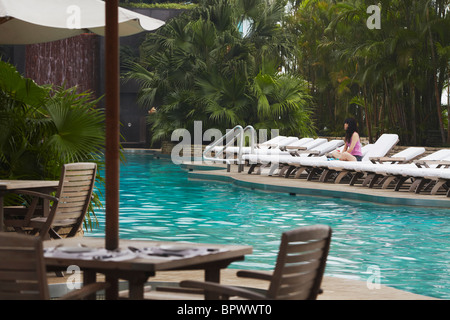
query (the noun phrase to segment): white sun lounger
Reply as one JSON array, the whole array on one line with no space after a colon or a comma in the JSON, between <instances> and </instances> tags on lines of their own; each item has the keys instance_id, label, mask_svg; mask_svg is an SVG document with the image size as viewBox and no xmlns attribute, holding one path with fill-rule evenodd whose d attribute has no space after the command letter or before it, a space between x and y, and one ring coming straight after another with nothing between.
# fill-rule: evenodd
<instances>
[{"instance_id":1,"label":"white sun lounger","mask_svg":"<svg viewBox=\"0 0 450 320\"><path fill-rule=\"evenodd\" d=\"M327 142L327 139L322 138L318 138L306 143L302 146L291 149L274 154L265 155L263 154L252 154L244 155L243 159L248 161L250 165L248 172L250 174L254 171L257 166L266 167L272 164L278 164L285 161L283 159L291 159L289 158L300 156L300 154L307 155L313 152L318 146ZM258 169L258 174L260 174L262 169L261 167L259 171Z\"/></svg>"},{"instance_id":2,"label":"white sun lounger","mask_svg":"<svg viewBox=\"0 0 450 320\"><path fill-rule=\"evenodd\" d=\"M398 142L398 135L394 134L383 134L376 142L375 144L370 144L362 147L363 158L361 162L354 162L334 160L328 161L329 159L322 158L317 161L309 163L305 162L301 164L305 167L295 170L295 178L299 178L304 170L309 170L308 179L311 180L317 174L321 174L320 181L325 182L331 177L333 173L337 173L341 172L342 174L336 182L337 183L348 173L353 170L352 165L359 164L366 162L371 163L370 158L375 157L384 157ZM290 172L286 172L285 178L290 176ZM291 171L296 168L291 167L289 170ZM346 169L347 165L351 168Z\"/></svg>"},{"instance_id":3,"label":"white sun lounger","mask_svg":"<svg viewBox=\"0 0 450 320\"><path fill-rule=\"evenodd\" d=\"M287 179L291 174L291 173L295 172L294 178L300 178L301 175L305 170L309 172L308 176L308 180L311 180L318 171L322 171L329 163L327 156L321 156L319 157L309 157L295 158L280 170L279 175L282 176L284 175ZM363 156L372 148L373 144L369 144L362 147L362 152ZM332 150L340 149L342 151L343 147Z\"/></svg>"},{"instance_id":4,"label":"white sun lounger","mask_svg":"<svg viewBox=\"0 0 450 320\"><path fill-rule=\"evenodd\" d=\"M450 178L450 169L446 168L445 169L439 168L429 168L428 170L423 172L425 174L422 178L425 182L429 181L434 183L434 184L430 192L433 195L437 193L441 188L445 186L447 190L446 196L450 198L450 184L449 186ZM414 192L418 193L422 191L419 184Z\"/></svg>"},{"instance_id":5,"label":"white sun lounger","mask_svg":"<svg viewBox=\"0 0 450 320\"><path fill-rule=\"evenodd\" d=\"M289 150L301 149L306 145L314 140L313 138L303 138L299 139L297 138L296 140L288 143L289 144L284 144L284 142L277 147L273 148L263 148L255 149L253 153L251 154L262 155L287 155L291 152Z\"/></svg>"},{"instance_id":6,"label":"white sun lounger","mask_svg":"<svg viewBox=\"0 0 450 320\"><path fill-rule=\"evenodd\" d=\"M395 191L399 191L405 181L411 179L413 183L412 183L408 191L413 191L419 193L425 182L432 179L438 180L439 174L446 172L441 168L450 166L450 149L441 149L427 156L413 162L414 163L382 168L377 173L386 177L383 188L388 188L391 182L395 180L397 181L394 188Z\"/></svg>"},{"instance_id":7,"label":"white sun lounger","mask_svg":"<svg viewBox=\"0 0 450 320\"><path fill-rule=\"evenodd\" d=\"M339 148L344 145L344 140L331 140L316 147L310 150L306 151L295 151L294 156L290 155L290 156L283 157L282 161L274 162L269 172L269 175L272 175L276 169L280 168L280 172L278 173L281 177L283 175L285 170L289 168L294 164L300 165L304 161L313 163L319 159L326 159L326 154L327 154ZM288 161L290 162L283 162Z\"/></svg>"},{"instance_id":8,"label":"white sun lounger","mask_svg":"<svg viewBox=\"0 0 450 320\"><path fill-rule=\"evenodd\" d=\"M413 182L409 188L409 191L412 192L419 193L428 188L432 188L430 194L436 194L438 190L442 187L447 184L450 171L449 167L450 165L450 161L447 161L445 165L439 167L425 168L409 168L408 170L404 170L402 177L407 180L407 178L412 178Z\"/></svg>"},{"instance_id":9,"label":"white sun lounger","mask_svg":"<svg viewBox=\"0 0 450 320\"><path fill-rule=\"evenodd\" d=\"M277 136L273 138L257 145L253 148L257 149L261 148L262 149L267 149L278 146L278 145L284 141L287 143L289 142L296 141L294 140L299 138L295 137ZM239 151L239 147L237 146L230 146L226 147L222 146L214 146L211 151L217 153L223 152L224 151L228 153L238 153ZM243 147L242 150L243 154L246 154L251 152L251 147L246 146L248 147Z\"/></svg>"},{"instance_id":10,"label":"white sun lounger","mask_svg":"<svg viewBox=\"0 0 450 320\"><path fill-rule=\"evenodd\" d=\"M247 161L251 164L258 164L261 158L265 158L266 155L271 156L271 155L275 156L290 155L292 151L287 150L306 150L310 148L314 147L322 143L326 142L326 139L302 138L290 143L289 145L285 145L275 148L267 149L269 148L260 149L256 150L252 153L244 155L243 159Z\"/></svg>"},{"instance_id":11,"label":"white sun lounger","mask_svg":"<svg viewBox=\"0 0 450 320\"><path fill-rule=\"evenodd\" d=\"M308 141L309 141L309 138L304 138L307 141L300 142L303 138L301 139L297 137L286 137L283 139L281 139L275 143L271 142L272 143L266 143L258 146L258 148L254 148L253 152L252 152L250 147L246 147L245 152L243 152L244 156L246 154L273 154L271 153L277 154L280 152L280 148L288 146L292 144L296 144L301 143ZM228 147L225 151L229 152ZM233 153L236 150L232 149Z\"/></svg>"},{"instance_id":12,"label":"white sun lounger","mask_svg":"<svg viewBox=\"0 0 450 320\"><path fill-rule=\"evenodd\" d=\"M355 166L354 170L355 172L349 185L354 185L357 180L362 177L365 176L362 186L367 186L371 189L374 185L383 175L379 173L381 171L392 166L396 166L400 164L405 164L409 163L421 155L425 153L425 148L421 147L409 147L395 154L390 157L383 157L371 158L369 163L365 162L361 162L360 166Z\"/></svg>"},{"instance_id":13,"label":"white sun lounger","mask_svg":"<svg viewBox=\"0 0 450 320\"><path fill-rule=\"evenodd\" d=\"M362 161L342 161L338 160L325 162L323 164L324 169L321 176L320 180L324 182L328 181L331 173L336 172L338 173L334 181L336 183L340 183L343 177L347 176L346 175L354 173L356 168L366 163L372 163L370 159L375 158L385 157L394 146L398 143L399 139L397 134L384 134L380 136L367 153L362 159Z\"/></svg>"},{"instance_id":14,"label":"white sun lounger","mask_svg":"<svg viewBox=\"0 0 450 320\"><path fill-rule=\"evenodd\" d=\"M326 155L340 148L345 144L343 140L335 139L336 140L331 140L312 149L307 151L300 151L293 153L289 156L284 157L281 159L279 159L280 169L278 175L281 176L285 175L287 171L291 170L297 167L301 167L303 163L315 163L318 161L323 161L327 159ZM271 174L273 174L273 170L277 168L272 168Z\"/></svg>"}]
</instances>

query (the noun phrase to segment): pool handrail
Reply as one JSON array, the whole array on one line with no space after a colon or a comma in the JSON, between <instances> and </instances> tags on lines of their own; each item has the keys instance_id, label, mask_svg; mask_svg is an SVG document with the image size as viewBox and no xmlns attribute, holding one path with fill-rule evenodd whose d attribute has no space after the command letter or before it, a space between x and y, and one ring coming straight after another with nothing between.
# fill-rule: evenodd
<instances>
[{"instance_id":1,"label":"pool handrail","mask_svg":"<svg viewBox=\"0 0 450 320\"><path fill-rule=\"evenodd\" d=\"M203 153L203 159L209 161L224 161L227 165L227 170L229 173L230 169L231 163L237 162L238 166L238 172L241 172L243 169L243 159L242 159L245 136L244 135L246 131L250 131L250 149L252 153L254 151L256 136L256 131L250 124L244 128L240 125L236 125L233 129L230 130L224 135L206 147ZM218 158L223 154L225 150L228 146L233 145L236 140L238 145L238 153L236 158L229 159L225 157L223 158ZM222 145L226 138L226 143L220 152L216 152L214 157L208 155L212 150L215 146Z\"/></svg>"}]
</instances>

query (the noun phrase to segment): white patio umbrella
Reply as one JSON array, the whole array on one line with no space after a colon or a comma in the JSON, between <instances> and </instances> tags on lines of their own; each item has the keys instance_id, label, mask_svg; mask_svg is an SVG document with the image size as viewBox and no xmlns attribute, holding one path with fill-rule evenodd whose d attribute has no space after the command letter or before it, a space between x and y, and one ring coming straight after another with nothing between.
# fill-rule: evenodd
<instances>
[{"instance_id":1,"label":"white patio umbrella","mask_svg":"<svg viewBox=\"0 0 450 320\"><path fill-rule=\"evenodd\" d=\"M0 44L29 44L47 42L66 38L90 31L105 36L105 106L106 128L105 165L105 196L106 208L105 244L106 248L112 250L118 247L119 218L119 129L119 94L120 90L119 81L119 37L156 29L163 25L163 21L145 16L119 7L118 0L107 0L106 4L99 0L0 0Z\"/></svg>"},{"instance_id":2,"label":"white patio umbrella","mask_svg":"<svg viewBox=\"0 0 450 320\"><path fill-rule=\"evenodd\" d=\"M100 35L105 35L105 2L98 0L0 0L0 44L29 44L47 42L66 38L87 32L93 32ZM119 28L118 37L132 35L144 31L154 30L162 26L165 22L119 7L118 18Z\"/></svg>"}]
</instances>

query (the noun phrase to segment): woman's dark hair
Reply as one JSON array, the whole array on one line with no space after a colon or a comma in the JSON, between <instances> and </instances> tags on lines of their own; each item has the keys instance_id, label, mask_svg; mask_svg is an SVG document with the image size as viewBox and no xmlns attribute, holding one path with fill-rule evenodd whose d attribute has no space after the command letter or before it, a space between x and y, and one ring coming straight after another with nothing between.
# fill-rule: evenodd
<instances>
[{"instance_id":1,"label":"woman's dark hair","mask_svg":"<svg viewBox=\"0 0 450 320\"><path fill-rule=\"evenodd\" d=\"M358 132L357 124L355 119L351 118L347 118L344 122L344 124L348 124L348 126L345 135L345 141L348 143L350 143L351 138L354 132Z\"/></svg>"}]
</instances>

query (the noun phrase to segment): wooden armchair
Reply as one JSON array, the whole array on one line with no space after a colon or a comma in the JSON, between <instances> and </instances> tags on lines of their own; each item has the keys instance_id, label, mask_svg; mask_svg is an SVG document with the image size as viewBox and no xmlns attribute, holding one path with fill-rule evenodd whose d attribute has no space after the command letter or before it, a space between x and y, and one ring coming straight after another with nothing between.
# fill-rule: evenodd
<instances>
[{"instance_id":1,"label":"wooden armchair","mask_svg":"<svg viewBox=\"0 0 450 320\"><path fill-rule=\"evenodd\" d=\"M95 181L97 167L95 163L71 163L63 166L60 178L59 186L54 197L48 194L25 190L16 190L15 192L21 194L31 196L33 199L30 206L27 210L25 216L15 215L13 209L5 211L6 212L4 223L6 227L12 227L15 231L23 233L25 231L30 234L38 234L42 239L55 238L61 238L57 231L64 227L70 227L67 237L72 237L77 233L83 221L91 199ZM46 199L52 202L49 214L45 217L38 213L38 199Z\"/></svg>"},{"instance_id":2,"label":"wooden armchair","mask_svg":"<svg viewBox=\"0 0 450 320\"><path fill-rule=\"evenodd\" d=\"M48 285L46 270L44 259L42 242L40 238L28 235L6 232L0 232L0 300L46 300L50 299ZM108 283L93 283L92 285L88 285L68 293L59 299L66 299L64 300L82 299L108 287Z\"/></svg>"},{"instance_id":3,"label":"wooden armchair","mask_svg":"<svg viewBox=\"0 0 450 320\"><path fill-rule=\"evenodd\" d=\"M316 299L320 291L320 287L325 268L331 240L332 229L329 226L321 225L302 227L282 234L280 248L275 268L273 274L268 274L263 272L241 271L237 273L238 276L270 281L268 290L264 291L257 289L223 285L215 283L188 280L180 282L180 286L186 288L195 288L202 289L211 293L218 294L220 298L227 299L232 296L236 296L248 299L274 299L289 300L293 299L310 300Z\"/></svg>"}]
</instances>

